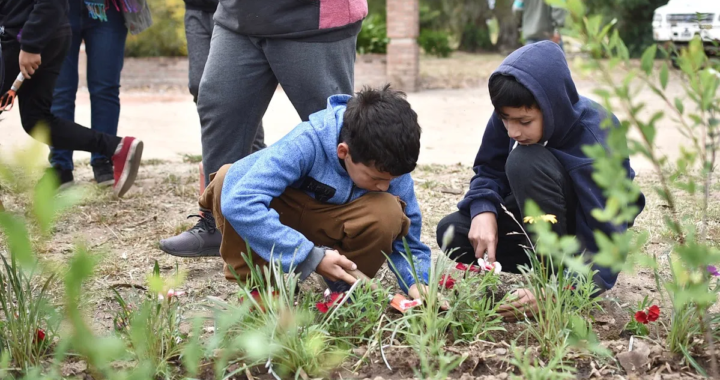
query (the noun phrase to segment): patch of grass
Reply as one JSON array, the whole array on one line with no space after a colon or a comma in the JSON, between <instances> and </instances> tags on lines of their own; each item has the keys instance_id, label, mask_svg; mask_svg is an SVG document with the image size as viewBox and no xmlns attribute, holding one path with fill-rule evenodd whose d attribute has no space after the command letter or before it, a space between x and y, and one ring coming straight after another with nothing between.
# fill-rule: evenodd
<instances>
[{"instance_id":1,"label":"patch of grass","mask_svg":"<svg viewBox=\"0 0 720 380\"><path fill-rule=\"evenodd\" d=\"M202 155L196 154L183 154L182 157L182 161L185 163L192 163L196 164L202 162Z\"/></svg>"},{"instance_id":2,"label":"patch of grass","mask_svg":"<svg viewBox=\"0 0 720 380\"><path fill-rule=\"evenodd\" d=\"M169 161L161 159L151 158L149 159L143 159L141 162L141 166L156 166L168 163Z\"/></svg>"}]
</instances>

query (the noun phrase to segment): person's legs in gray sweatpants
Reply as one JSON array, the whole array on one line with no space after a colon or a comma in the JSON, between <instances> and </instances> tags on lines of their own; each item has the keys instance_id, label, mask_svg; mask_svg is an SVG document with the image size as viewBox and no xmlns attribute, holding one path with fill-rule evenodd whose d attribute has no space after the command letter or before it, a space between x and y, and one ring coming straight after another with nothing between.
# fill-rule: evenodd
<instances>
[{"instance_id":1,"label":"person's legs in gray sweatpants","mask_svg":"<svg viewBox=\"0 0 720 380\"><path fill-rule=\"evenodd\" d=\"M214 26L213 13L192 9L186 9L185 18L185 28L187 43L189 67L189 80L188 87L195 103L197 103L200 83L210 51L210 44ZM265 148L263 127L260 121L254 141L253 140L252 152Z\"/></svg>"},{"instance_id":2,"label":"person's legs in gray sweatpants","mask_svg":"<svg viewBox=\"0 0 720 380\"><path fill-rule=\"evenodd\" d=\"M353 94L356 36L333 42L302 42L293 40L256 38L241 35L216 25L213 31L209 57L199 87L198 108L202 128L201 132L204 170L207 184L210 175L226 164L231 164L251 153L258 126L279 83L285 92L303 121L307 121L310 114L326 108L328 97L335 94ZM203 215L195 227L179 235L159 242L161 249L172 255L184 257L219 256L220 234L215 228L214 220L210 210L200 210Z\"/></svg>"}]
</instances>

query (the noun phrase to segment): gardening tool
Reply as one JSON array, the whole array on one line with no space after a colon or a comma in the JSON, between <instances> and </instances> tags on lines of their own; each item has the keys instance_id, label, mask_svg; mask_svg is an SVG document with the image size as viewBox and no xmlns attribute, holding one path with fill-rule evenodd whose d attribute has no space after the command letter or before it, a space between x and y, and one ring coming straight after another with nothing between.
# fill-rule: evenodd
<instances>
[{"instance_id":1,"label":"gardening tool","mask_svg":"<svg viewBox=\"0 0 720 380\"><path fill-rule=\"evenodd\" d=\"M0 97L0 111L8 111L12 110L14 101L18 90L19 90L24 80L24 77L22 73L19 73L13 84L10 89L5 94Z\"/></svg>"}]
</instances>

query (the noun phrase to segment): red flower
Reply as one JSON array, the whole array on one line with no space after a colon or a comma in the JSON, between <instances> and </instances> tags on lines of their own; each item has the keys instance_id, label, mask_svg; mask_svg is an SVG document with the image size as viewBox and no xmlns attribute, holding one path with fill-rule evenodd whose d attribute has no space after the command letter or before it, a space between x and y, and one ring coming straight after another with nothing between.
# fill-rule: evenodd
<instances>
[{"instance_id":1,"label":"red flower","mask_svg":"<svg viewBox=\"0 0 720 380\"><path fill-rule=\"evenodd\" d=\"M45 339L46 335L44 331L42 329L38 328L36 331L36 335L34 341L37 345L37 343L42 343Z\"/></svg>"},{"instance_id":2,"label":"red flower","mask_svg":"<svg viewBox=\"0 0 720 380\"><path fill-rule=\"evenodd\" d=\"M453 289L455 282L454 278L448 275L442 275L440 280L439 285L447 289Z\"/></svg>"},{"instance_id":3,"label":"red flower","mask_svg":"<svg viewBox=\"0 0 720 380\"><path fill-rule=\"evenodd\" d=\"M324 314L328 312L330 308L342 301L345 294L341 293L334 292L325 296L325 302L316 303L316 306L320 312Z\"/></svg>"},{"instance_id":4,"label":"red flower","mask_svg":"<svg viewBox=\"0 0 720 380\"><path fill-rule=\"evenodd\" d=\"M656 321L659 317L660 313L660 309L657 305L653 305L648 309L647 316L648 321L652 322Z\"/></svg>"},{"instance_id":5,"label":"red flower","mask_svg":"<svg viewBox=\"0 0 720 380\"><path fill-rule=\"evenodd\" d=\"M473 265L467 265L462 263L458 263L455 268L462 271L466 271L468 270L472 272L479 273L481 272L481 268L479 266Z\"/></svg>"},{"instance_id":6,"label":"red flower","mask_svg":"<svg viewBox=\"0 0 720 380\"><path fill-rule=\"evenodd\" d=\"M640 323L647 324L648 322L648 315L643 311L637 311L635 314L635 320Z\"/></svg>"}]
</instances>

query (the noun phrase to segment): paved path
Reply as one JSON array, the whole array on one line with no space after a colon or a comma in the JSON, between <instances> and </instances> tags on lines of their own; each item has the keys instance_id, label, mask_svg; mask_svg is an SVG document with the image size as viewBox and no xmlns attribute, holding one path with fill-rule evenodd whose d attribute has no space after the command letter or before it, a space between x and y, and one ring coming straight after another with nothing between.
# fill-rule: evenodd
<instances>
[{"instance_id":1,"label":"paved path","mask_svg":"<svg viewBox=\"0 0 720 380\"><path fill-rule=\"evenodd\" d=\"M446 90L427 90L409 95L409 100L418 114L423 130L420 163L453 164L460 163L471 166L481 140L485 125L493 110L484 84L478 88ZM120 126L120 135L132 135L142 138L146 144L145 157L170 160L181 160L183 154L200 154L199 120L191 97L179 89L170 89L164 92L144 92L136 90L124 91L121 96L122 108ZM266 140L269 144L276 141L299 122L299 118L282 90L278 89L265 116ZM28 139L21 127L18 112L14 111L2 115L3 120L0 124L0 151L7 152L10 148L24 145ZM678 146L684 139L667 121L659 127L658 142L660 149L673 153L678 151ZM89 97L86 90L79 90L76 115L78 123L89 125L90 116ZM656 101L648 91L638 94L639 99L648 99L647 113L663 109L663 105ZM594 84L586 80L577 82L580 93L591 94ZM637 158L632 164L639 171L647 170L651 165ZM672 78L671 91L677 93L681 88L679 78ZM77 153L75 159L88 158L89 154Z\"/></svg>"}]
</instances>

